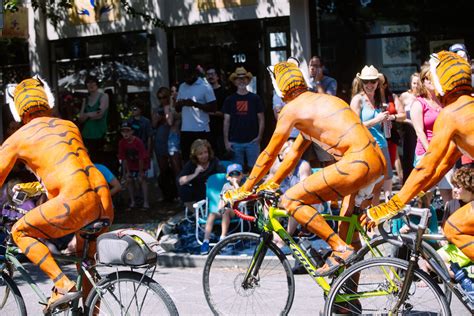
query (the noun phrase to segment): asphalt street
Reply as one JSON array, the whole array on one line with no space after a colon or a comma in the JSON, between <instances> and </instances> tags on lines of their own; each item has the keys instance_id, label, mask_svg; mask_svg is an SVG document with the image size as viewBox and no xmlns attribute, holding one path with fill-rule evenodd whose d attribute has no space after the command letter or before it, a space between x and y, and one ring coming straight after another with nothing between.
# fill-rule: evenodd
<instances>
[{"instance_id":1,"label":"asphalt street","mask_svg":"<svg viewBox=\"0 0 474 316\"><path fill-rule=\"evenodd\" d=\"M201 263L204 261L197 259L198 260L188 259L188 263L193 260L197 267L159 267L155 275L155 279L162 285L171 296L177 307L180 315L212 315L204 296L202 286L202 268ZM293 305L290 315L316 315L323 309L323 294L321 289L306 275L295 275L296 291ZM15 281L20 285L20 289L27 306L28 315L42 315L42 306L37 304L38 300L32 289L18 278L18 272ZM48 294L51 289L52 285L48 279L33 265L27 263L27 268L30 273L43 291ZM469 313L457 299L454 297L451 305L453 316L469 315ZM68 266L64 268L67 274L74 273L75 270L73 266ZM1 315L14 315L6 311L1 311ZM100 272L107 273L108 268Z\"/></svg>"}]
</instances>

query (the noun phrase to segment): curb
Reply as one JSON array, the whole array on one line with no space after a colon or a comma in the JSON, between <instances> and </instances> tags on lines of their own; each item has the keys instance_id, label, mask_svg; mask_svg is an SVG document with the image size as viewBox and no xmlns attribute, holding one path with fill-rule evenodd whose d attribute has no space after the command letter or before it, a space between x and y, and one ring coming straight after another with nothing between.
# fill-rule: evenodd
<instances>
[{"instance_id":1,"label":"curb","mask_svg":"<svg viewBox=\"0 0 474 316\"><path fill-rule=\"evenodd\" d=\"M157 266L160 267L171 268L169 267L177 268L175 267L190 268L204 268L208 256L206 255L180 254L182 253L166 253L158 255ZM251 257L246 255L227 255L219 255L214 259L213 266L220 266L224 267L229 266L229 262L245 262L251 259ZM291 254L287 254L286 257L292 266L295 260ZM268 257L268 256L264 259L269 260L279 260L276 256Z\"/></svg>"}]
</instances>

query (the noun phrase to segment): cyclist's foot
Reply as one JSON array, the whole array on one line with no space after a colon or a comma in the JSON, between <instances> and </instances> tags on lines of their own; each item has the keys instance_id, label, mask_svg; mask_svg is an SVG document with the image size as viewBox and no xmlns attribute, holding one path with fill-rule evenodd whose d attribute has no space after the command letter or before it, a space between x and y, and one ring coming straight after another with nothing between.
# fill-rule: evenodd
<instances>
[{"instance_id":1,"label":"cyclist's foot","mask_svg":"<svg viewBox=\"0 0 474 316\"><path fill-rule=\"evenodd\" d=\"M332 256L334 256L337 261L342 264L347 265L351 263L356 257L357 253L352 247L348 246L344 246L344 249L341 251L333 251L331 255Z\"/></svg>"},{"instance_id":2,"label":"cyclist's foot","mask_svg":"<svg viewBox=\"0 0 474 316\"><path fill-rule=\"evenodd\" d=\"M346 246L343 251L333 251L331 255L325 260L325 264L320 268L316 270L317 276L326 276L330 275L338 270L342 265L346 265L352 262L356 257L356 251L352 247Z\"/></svg>"},{"instance_id":3,"label":"cyclist's foot","mask_svg":"<svg viewBox=\"0 0 474 316\"><path fill-rule=\"evenodd\" d=\"M53 312L57 308L64 304L66 304L81 297L82 293L81 291L77 291L76 287L74 282L70 281L65 288L59 288L55 286L52 290L52 294L48 301L47 305L43 311L46 314Z\"/></svg>"}]
</instances>

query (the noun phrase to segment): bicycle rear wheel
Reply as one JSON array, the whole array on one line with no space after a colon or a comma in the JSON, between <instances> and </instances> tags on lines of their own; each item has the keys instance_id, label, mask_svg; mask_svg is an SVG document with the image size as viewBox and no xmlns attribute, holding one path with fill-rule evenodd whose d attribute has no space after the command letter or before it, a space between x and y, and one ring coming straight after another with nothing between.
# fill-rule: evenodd
<instances>
[{"instance_id":1,"label":"bicycle rear wheel","mask_svg":"<svg viewBox=\"0 0 474 316\"><path fill-rule=\"evenodd\" d=\"M243 280L254 257L254 251L260 243L260 236L252 233L238 233L229 236L217 244L210 253L205 264L203 275L203 283L204 293L209 306L214 314L225 315L247 315L251 314L260 315L270 315L287 314L292 306L295 288L294 279L290 264L283 253L273 242L269 242L267 253L260 253L263 257L259 270L254 273L256 277L251 279L250 283L244 286ZM272 298L270 303L268 297Z\"/></svg>"},{"instance_id":2,"label":"bicycle rear wheel","mask_svg":"<svg viewBox=\"0 0 474 316\"><path fill-rule=\"evenodd\" d=\"M25 304L21 294L18 288L15 283L10 276L6 273L2 271L0 274L0 314L12 316L23 315L27 315Z\"/></svg>"},{"instance_id":3,"label":"bicycle rear wheel","mask_svg":"<svg viewBox=\"0 0 474 316\"><path fill-rule=\"evenodd\" d=\"M360 262L345 270L332 286L327 298L325 306L325 315L343 314L368 315L366 314L388 315L398 300L408 266L408 261L392 258L372 258ZM425 272L415 268L412 283L407 297L397 314L410 315L450 315L450 309L440 288Z\"/></svg>"},{"instance_id":4,"label":"bicycle rear wheel","mask_svg":"<svg viewBox=\"0 0 474 316\"><path fill-rule=\"evenodd\" d=\"M102 279L98 284L99 290L92 291L89 295L86 302L86 315L174 315L178 315L177 309L169 294L156 281L149 277L140 273L131 271L120 271L116 273L111 273Z\"/></svg>"}]
</instances>

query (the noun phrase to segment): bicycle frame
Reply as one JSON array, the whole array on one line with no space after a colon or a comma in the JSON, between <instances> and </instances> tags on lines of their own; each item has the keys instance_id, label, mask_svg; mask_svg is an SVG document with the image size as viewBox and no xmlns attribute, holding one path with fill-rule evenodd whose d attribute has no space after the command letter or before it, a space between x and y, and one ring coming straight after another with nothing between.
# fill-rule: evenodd
<instances>
[{"instance_id":1,"label":"bicycle frame","mask_svg":"<svg viewBox=\"0 0 474 316\"><path fill-rule=\"evenodd\" d=\"M316 268L306 254L279 222L279 218L290 217L287 211L274 206L269 206L268 211L268 217L263 224L263 238L257 247L243 282L244 287L249 284L250 276L255 277L252 271L258 271L263 260L264 254L266 253L268 241L273 237L271 232L276 232L289 248L296 259L302 264L313 279L323 290L327 294L330 289L330 285L324 277L317 276ZM380 250L371 247L369 241L370 239L358 220L358 215L353 215L348 217L324 214L325 220L334 220L340 222L346 222L350 224L346 238L346 243L351 244L355 231L358 231L369 247L370 251L374 254L382 256Z\"/></svg>"},{"instance_id":2,"label":"bicycle frame","mask_svg":"<svg viewBox=\"0 0 474 316\"><path fill-rule=\"evenodd\" d=\"M28 273L24 265L15 257L20 253L19 248L15 246L7 245L4 257L4 262L0 266L0 270L4 269L7 262L11 263L15 270L19 272L21 276L35 292L39 299L39 304L47 305L48 299ZM98 289L93 277L88 270L91 266L88 265L86 261L86 257L88 245L88 241L86 240L83 258L74 256L55 254L53 256L58 262L73 263L80 266L82 272L77 274L76 285L79 292L82 288L82 284L83 278L81 274L84 273L92 285L94 289ZM79 304L79 299L72 302L71 311L77 311Z\"/></svg>"}]
</instances>

